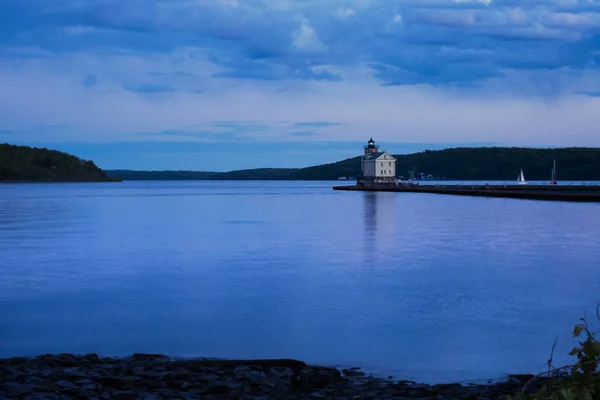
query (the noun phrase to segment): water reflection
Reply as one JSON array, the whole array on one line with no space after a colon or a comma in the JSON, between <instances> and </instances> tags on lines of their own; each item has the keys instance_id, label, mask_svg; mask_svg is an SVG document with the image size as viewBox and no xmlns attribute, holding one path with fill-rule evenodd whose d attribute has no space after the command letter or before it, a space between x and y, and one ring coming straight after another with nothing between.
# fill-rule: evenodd
<instances>
[{"instance_id":1,"label":"water reflection","mask_svg":"<svg viewBox=\"0 0 600 400\"><path fill-rule=\"evenodd\" d=\"M394 234L396 230L396 219L397 197L395 193L375 192L364 192L364 196L363 200L364 204L363 224L364 234L364 255L367 260L372 261L377 260L378 254L392 249L397 245L394 241Z\"/></svg>"}]
</instances>

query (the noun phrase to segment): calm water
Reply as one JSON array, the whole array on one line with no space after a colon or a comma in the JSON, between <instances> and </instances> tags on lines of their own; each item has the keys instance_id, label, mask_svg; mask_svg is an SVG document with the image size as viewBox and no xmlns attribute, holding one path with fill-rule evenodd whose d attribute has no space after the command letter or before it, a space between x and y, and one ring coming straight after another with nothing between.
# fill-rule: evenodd
<instances>
[{"instance_id":1,"label":"calm water","mask_svg":"<svg viewBox=\"0 0 600 400\"><path fill-rule=\"evenodd\" d=\"M314 363L363 366L370 371L423 381L475 380L543 369L555 336L560 338L557 361L562 362L573 343L570 332L587 307L589 315L600 298L600 205L416 194L333 192L333 182L132 182L103 184L0 185L0 357L51 352L96 352L106 355L126 355L135 352L159 352L175 356L256 357L292 357Z\"/></svg>"}]
</instances>

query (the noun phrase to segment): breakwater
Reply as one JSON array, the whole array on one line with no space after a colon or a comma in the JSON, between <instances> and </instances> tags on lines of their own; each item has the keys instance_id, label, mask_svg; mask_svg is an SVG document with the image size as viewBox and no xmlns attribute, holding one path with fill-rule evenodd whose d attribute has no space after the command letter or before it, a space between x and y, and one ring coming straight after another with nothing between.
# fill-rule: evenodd
<instances>
[{"instance_id":1,"label":"breakwater","mask_svg":"<svg viewBox=\"0 0 600 400\"><path fill-rule=\"evenodd\" d=\"M332 188L336 190L359 191L381 191L390 192L423 193L487 197L509 198L539 200L581 202L600 202L600 186L596 186L574 185L570 186L550 185L418 185L414 184L382 185L371 186L336 186Z\"/></svg>"}]
</instances>

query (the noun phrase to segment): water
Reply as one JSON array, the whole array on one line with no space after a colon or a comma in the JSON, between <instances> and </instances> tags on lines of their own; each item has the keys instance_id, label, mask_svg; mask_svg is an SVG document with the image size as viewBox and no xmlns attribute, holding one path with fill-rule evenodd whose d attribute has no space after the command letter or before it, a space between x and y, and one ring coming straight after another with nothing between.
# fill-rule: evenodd
<instances>
[{"instance_id":1,"label":"water","mask_svg":"<svg viewBox=\"0 0 600 400\"><path fill-rule=\"evenodd\" d=\"M543 369L554 340L558 336L557 363L569 361L565 355L574 342L569 333L587 308L590 315L600 298L600 205L422 194L339 192L330 190L337 182L127 182L123 183L0 185L0 357L62 352L126 355L136 352L164 353L175 356L201 356L235 358L290 357L327 365L361 366L371 372L428 382L496 378L508 373L535 372Z\"/></svg>"}]
</instances>

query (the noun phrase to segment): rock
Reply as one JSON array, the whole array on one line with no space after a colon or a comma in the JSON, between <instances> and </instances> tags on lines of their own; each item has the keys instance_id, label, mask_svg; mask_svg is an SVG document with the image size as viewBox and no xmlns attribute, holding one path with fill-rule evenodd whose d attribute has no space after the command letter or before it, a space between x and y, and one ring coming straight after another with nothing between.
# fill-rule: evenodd
<instances>
[{"instance_id":1,"label":"rock","mask_svg":"<svg viewBox=\"0 0 600 400\"><path fill-rule=\"evenodd\" d=\"M144 400L163 400L163 396L160 395L155 393L151 393L143 392L145 393L141 393L138 398ZM187 399L187 397L183 396L181 396L185 399Z\"/></svg>"},{"instance_id":2,"label":"rock","mask_svg":"<svg viewBox=\"0 0 600 400\"><path fill-rule=\"evenodd\" d=\"M219 378L220 380L220 376L212 374L207 374L209 375L201 375L196 377L196 380L200 382L213 382L218 380Z\"/></svg>"},{"instance_id":3,"label":"rock","mask_svg":"<svg viewBox=\"0 0 600 400\"><path fill-rule=\"evenodd\" d=\"M439 393L445 392L452 391L462 390L463 386L458 383L454 383L456 384L440 384L432 386L431 389L432 390Z\"/></svg>"},{"instance_id":4,"label":"rock","mask_svg":"<svg viewBox=\"0 0 600 400\"><path fill-rule=\"evenodd\" d=\"M209 387L207 391L207 393L212 394L225 394L229 393L232 389L229 385L222 383L218 383L220 384L215 384Z\"/></svg>"},{"instance_id":5,"label":"rock","mask_svg":"<svg viewBox=\"0 0 600 400\"><path fill-rule=\"evenodd\" d=\"M7 365L16 366L26 366L30 361L31 360L25 357L15 357L4 361Z\"/></svg>"},{"instance_id":6,"label":"rock","mask_svg":"<svg viewBox=\"0 0 600 400\"><path fill-rule=\"evenodd\" d=\"M166 356L158 354L148 354L134 353L131 357L132 359L137 360L167 360L170 358Z\"/></svg>"},{"instance_id":7,"label":"rock","mask_svg":"<svg viewBox=\"0 0 600 400\"><path fill-rule=\"evenodd\" d=\"M174 391L167 389L161 389L157 391L163 398L167 399L171 399L176 398L178 397Z\"/></svg>"},{"instance_id":8,"label":"rock","mask_svg":"<svg viewBox=\"0 0 600 400\"><path fill-rule=\"evenodd\" d=\"M30 390L27 386L12 382L3 382L5 383L0 383L0 388L4 389L8 395L9 396L13 397L17 397L26 394L30 392Z\"/></svg>"},{"instance_id":9,"label":"rock","mask_svg":"<svg viewBox=\"0 0 600 400\"><path fill-rule=\"evenodd\" d=\"M171 372L169 371L162 371L160 372L149 372L142 375L143 376L154 379L160 379L158 380L164 379L171 375Z\"/></svg>"},{"instance_id":10,"label":"rock","mask_svg":"<svg viewBox=\"0 0 600 400\"><path fill-rule=\"evenodd\" d=\"M408 389L414 391L430 392L431 391L431 387L429 385L421 384L411 384L405 387Z\"/></svg>"},{"instance_id":11,"label":"rock","mask_svg":"<svg viewBox=\"0 0 600 400\"><path fill-rule=\"evenodd\" d=\"M65 367L75 367L78 365L76 360L74 356L70 354L60 354L55 357L54 356L54 361L55 365Z\"/></svg>"},{"instance_id":12,"label":"rock","mask_svg":"<svg viewBox=\"0 0 600 400\"><path fill-rule=\"evenodd\" d=\"M99 356L98 355L94 353L92 353L85 355L84 358L87 361L92 362L96 362L100 360Z\"/></svg>"},{"instance_id":13,"label":"rock","mask_svg":"<svg viewBox=\"0 0 600 400\"><path fill-rule=\"evenodd\" d=\"M67 389L76 387L77 386L73 383L69 381L62 380L57 382L54 384L60 388L67 388Z\"/></svg>"},{"instance_id":14,"label":"rock","mask_svg":"<svg viewBox=\"0 0 600 400\"><path fill-rule=\"evenodd\" d=\"M94 384L85 384L79 387L83 391L93 391L97 389L97 386Z\"/></svg>"},{"instance_id":15,"label":"rock","mask_svg":"<svg viewBox=\"0 0 600 400\"><path fill-rule=\"evenodd\" d=\"M76 381L75 383L81 386L84 385L95 384L95 381L91 380L92 379L84 378L86 379L81 379Z\"/></svg>"},{"instance_id":16,"label":"rock","mask_svg":"<svg viewBox=\"0 0 600 400\"><path fill-rule=\"evenodd\" d=\"M300 377L300 382L301 387L305 390L317 389L321 389L341 382L341 376L340 372L336 369L332 368L322 368L318 369L305 370Z\"/></svg>"},{"instance_id":17,"label":"rock","mask_svg":"<svg viewBox=\"0 0 600 400\"><path fill-rule=\"evenodd\" d=\"M355 369L343 369L342 371L345 376L350 376L354 377L359 376L363 376L367 375L363 372Z\"/></svg>"},{"instance_id":18,"label":"rock","mask_svg":"<svg viewBox=\"0 0 600 400\"><path fill-rule=\"evenodd\" d=\"M126 376L118 378L123 382L123 383L131 385L131 384L135 384L142 380L142 378L138 376L135 376L131 375L133 376Z\"/></svg>"},{"instance_id":19,"label":"rock","mask_svg":"<svg viewBox=\"0 0 600 400\"><path fill-rule=\"evenodd\" d=\"M43 379L35 376L31 376L33 377L28 377L27 380L28 386L41 386L45 384L47 382Z\"/></svg>"},{"instance_id":20,"label":"rock","mask_svg":"<svg viewBox=\"0 0 600 400\"><path fill-rule=\"evenodd\" d=\"M141 375L145 374L147 370L146 369L145 367L141 366L135 366L132 371L134 375L140 376Z\"/></svg>"},{"instance_id":21,"label":"rock","mask_svg":"<svg viewBox=\"0 0 600 400\"><path fill-rule=\"evenodd\" d=\"M138 398L137 393L133 391L115 391L111 393L113 399L120 400L133 400Z\"/></svg>"},{"instance_id":22,"label":"rock","mask_svg":"<svg viewBox=\"0 0 600 400\"><path fill-rule=\"evenodd\" d=\"M98 378L97 382L105 386L112 388L119 389L123 387L126 383L122 381L122 379L112 376L106 376Z\"/></svg>"}]
</instances>

